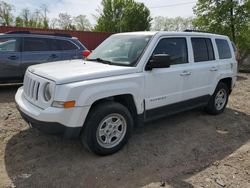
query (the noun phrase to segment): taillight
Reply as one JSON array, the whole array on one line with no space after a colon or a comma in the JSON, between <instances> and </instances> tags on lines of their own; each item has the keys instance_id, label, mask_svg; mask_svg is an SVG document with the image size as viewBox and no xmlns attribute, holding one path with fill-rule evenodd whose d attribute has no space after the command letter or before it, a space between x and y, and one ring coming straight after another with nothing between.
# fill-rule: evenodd
<instances>
[{"instance_id":1,"label":"taillight","mask_svg":"<svg viewBox=\"0 0 250 188\"><path fill-rule=\"evenodd\" d=\"M84 58L88 57L91 53L89 50L86 50L82 52L82 54Z\"/></svg>"}]
</instances>

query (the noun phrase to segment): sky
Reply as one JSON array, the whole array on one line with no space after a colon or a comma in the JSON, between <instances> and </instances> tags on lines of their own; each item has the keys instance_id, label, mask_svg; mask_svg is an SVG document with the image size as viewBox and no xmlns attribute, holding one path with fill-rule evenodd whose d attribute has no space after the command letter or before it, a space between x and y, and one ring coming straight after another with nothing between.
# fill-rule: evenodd
<instances>
[{"instance_id":1,"label":"sky","mask_svg":"<svg viewBox=\"0 0 250 188\"><path fill-rule=\"evenodd\" d=\"M53 18L57 17L59 13L67 13L73 16L78 16L76 15L82 14L86 15L92 24L97 23L93 15L98 15L96 9L101 6L101 0L44 0L40 1L36 0L7 0L7 2L15 6L15 10L14 14L17 16L23 8L28 8L31 10L39 9L42 4L47 4L49 11L48 17ZM141 2L145 4L150 10L152 17L160 16L171 17L175 17L179 16L184 17L188 17L193 16L193 12L192 8L198 0L174 0L176 1L170 0L134 0L137 2Z\"/></svg>"}]
</instances>

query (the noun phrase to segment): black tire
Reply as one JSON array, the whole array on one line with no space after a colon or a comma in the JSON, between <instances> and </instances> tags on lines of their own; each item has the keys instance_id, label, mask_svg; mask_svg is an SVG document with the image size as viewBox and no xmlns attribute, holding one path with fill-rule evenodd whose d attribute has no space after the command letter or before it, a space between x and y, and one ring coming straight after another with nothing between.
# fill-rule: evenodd
<instances>
[{"instance_id":1,"label":"black tire","mask_svg":"<svg viewBox=\"0 0 250 188\"><path fill-rule=\"evenodd\" d=\"M133 120L131 114L127 108L119 103L111 102L105 102L98 105L92 110L91 111L87 118L86 122L84 126L84 129L81 135L81 140L83 144L87 147L87 149L94 153L98 155L107 155L112 154L120 150L127 142L132 132L133 126ZM121 135L120 141L113 147L108 148L101 145L103 140L101 142L100 139L102 138L97 136L100 125L102 127L101 123L107 118L112 119L112 124L113 122L113 118L112 118L114 114L122 118L123 116L122 120L126 121L126 129L124 133L123 134L123 138ZM106 136L109 137L111 136L105 135L109 133L106 133L104 136L106 141ZM106 126L110 125L106 123L104 130Z\"/></svg>"},{"instance_id":2,"label":"black tire","mask_svg":"<svg viewBox=\"0 0 250 188\"><path fill-rule=\"evenodd\" d=\"M214 93L211 97L206 107L206 112L210 114L215 115L222 113L225 109L227 105L229 94L229 89L227 85L222 82L219 82L216 88ZM220 108L218 106L217 108L216 101L216 97L219 93L220 92L224 92L225 94L225 103L224 101Z\"/></svg>"}]
</instances>

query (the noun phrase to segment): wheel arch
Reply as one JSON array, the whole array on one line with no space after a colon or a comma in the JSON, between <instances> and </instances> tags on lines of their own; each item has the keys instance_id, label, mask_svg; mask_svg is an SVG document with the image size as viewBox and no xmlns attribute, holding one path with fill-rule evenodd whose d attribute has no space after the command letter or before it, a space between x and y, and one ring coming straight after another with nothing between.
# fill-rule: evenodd
<instances>
[{"instance_id":1,"label":"wheel arch","mask_svg":"<svg viewBox=\"0 0 250 188\"><path fill-rule=\"evenodd\" d=\"M138 121L138 109L137 109L134 97L132 94L122 94L120 95L116 95L103 98L97 100L93 102L91 106L88 114L89 115L94 108L99 105L106 102L116 102L121 104L127 108L131 114L135 123Z\"/></svg>"},{"instance_id":2,"label":"wheel arch","mask_svg":"<svg viewBox=\"0 0 250 188\"><path fill-rule=\"evenodd\" d=\"M233 92L232 91L232 83L233 81L231 77L228 77L220 79L219 84L221 82L225 84L228 88L229 89L229 93Z\"/></svg>"}]
</instances>

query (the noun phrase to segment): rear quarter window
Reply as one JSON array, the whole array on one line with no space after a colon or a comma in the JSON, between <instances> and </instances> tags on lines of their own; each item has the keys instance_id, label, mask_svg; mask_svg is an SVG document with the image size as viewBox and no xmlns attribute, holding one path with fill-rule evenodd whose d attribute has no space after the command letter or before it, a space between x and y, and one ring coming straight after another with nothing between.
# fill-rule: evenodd
<instances>
[{"instance_id":1,"label":"rear quarter window","mask_svg":"<svg viewBox=\"0 0 250 188\"><path fill-rule=\"evenodd\" d=\"M56 40L58 45L59 47L60 45L61 50L75 50L79 48L76 46L76 45L69 41L65 40Z\"/></svg>"},{"instance_id":2,"label":"rear quarter window","mask_svg":"<svg viewBox=\"0 0 250 188\"><path fill-rule=\"evenodd\" d=\"M223 39L216 39L215 42L216 40L217 50L218 48L219 58L222 59L227 59L232 58L232 56L231 52L230 47L227 40Z\"/></svg>"}]
</instances>

